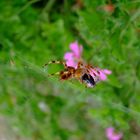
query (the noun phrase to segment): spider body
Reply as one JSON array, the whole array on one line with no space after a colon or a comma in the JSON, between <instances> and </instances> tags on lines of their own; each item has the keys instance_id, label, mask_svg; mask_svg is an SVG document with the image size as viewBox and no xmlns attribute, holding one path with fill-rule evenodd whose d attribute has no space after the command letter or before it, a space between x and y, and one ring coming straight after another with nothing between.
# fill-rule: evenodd
<instances>
[{"instance_id":1,"label":"spider body","mask_svg":"<svg viewBox=\"0 0 140 140\"><path fill-rule=\"evenodd\" d=\"M94 87L99 80L98 76L94 73L93 72L94 78L92 75L91 77L90 70L94 68L93 67L89 65L87 65L81 62L78 63L77 68L71 67L72 66L67 66L65 62L61 61L51 61L48 63L44 65L46 66L50 64L60 64L64 65L64 70L53 74L49 74L52 75L59 75L60 79L60 80L64 80L75 79L79 80L81 83L86 85L86 87ZM98 74L100 72L96 70Z\"/></svg>"},{"instance_id":2,"label":"spider body","mask_svg":"<svg viewBox=\"0 0 140 140\"><path fill-rule=\"evenodd\" d=\"M75 72L76 71L75 68L71 67L67 67L67 68L59 73L60 77L60 80L67 80L73 77L73 75Z\"/></svg>"}]
</instances>

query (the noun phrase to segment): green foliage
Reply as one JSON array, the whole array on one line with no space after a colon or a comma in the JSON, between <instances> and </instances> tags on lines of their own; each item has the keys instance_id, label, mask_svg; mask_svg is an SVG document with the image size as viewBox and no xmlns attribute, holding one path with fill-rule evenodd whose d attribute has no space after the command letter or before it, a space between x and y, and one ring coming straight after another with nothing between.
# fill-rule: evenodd
<instances>
[{"instance_id":1,"label":"green foliage","mask_svg":"<svg viewBox=\"0 0 140 140\"><path fill-rule=\"evenodd\" d=\"M112 3L115 7L115 11L111 13L104 10L103 6L108 2L104 0L95 1L85 0L74 1L42 0L1 0L0 5L0 73L0 110L2 116L6 116L14 134L21 137L23 136L35 140L94 140L105 139L105 128L112 126L116 128L124 133L124 139L139 139L140 125L140 106L139 102L140 98L140 40L140 2L135 0L134 1L126 0L112 0ZM63 68L50 65L48 69L41 67L50 60L63 60L65 52L69 50L69 44L77 39L84 48L83 55L86 60L96 66L112 70L112 75L109 76L107 81L99 84L94 89L87 89L76 81L69 81L61 82L55 77L47 77L48 73L52 73Z\"/></svg>"}]
</instances>

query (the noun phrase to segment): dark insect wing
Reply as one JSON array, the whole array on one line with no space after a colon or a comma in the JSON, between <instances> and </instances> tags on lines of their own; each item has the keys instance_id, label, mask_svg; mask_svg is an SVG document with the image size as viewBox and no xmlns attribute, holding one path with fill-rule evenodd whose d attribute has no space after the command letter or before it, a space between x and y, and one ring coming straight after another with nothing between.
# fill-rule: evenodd
<instances>
[{"instance_id":1,"label":"dark insect wing","mask_svg":"<svg viewBox=\"0 0 140 140\"><path fill-rule=\"evenodd\" d=\"M94 87L96 83L93 77L89 74L87 74L85 73L82 77L82 81L89 87Z\"/></svg>"}]
</instances>

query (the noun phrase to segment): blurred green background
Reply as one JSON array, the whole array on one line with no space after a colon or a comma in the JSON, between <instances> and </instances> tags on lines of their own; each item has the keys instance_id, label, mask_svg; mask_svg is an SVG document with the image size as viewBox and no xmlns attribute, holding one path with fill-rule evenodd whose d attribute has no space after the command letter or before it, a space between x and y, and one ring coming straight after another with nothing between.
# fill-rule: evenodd
<instances>
[{"instance_id":1,"label":"blurred green background","mask_svg":"<svg viewBox=\"0 0 140 140\"><path fill-rule=\"evenodd\" d=\"M0 115L2 119L2 124L7 126L5 135L12 135L15 140L27 139L32 140L106 140L105 131L106 128L112 126L118 131L123 133L123 140L139 140L140 134L140 0L49 0L1 0L0 3ZM84 48L83 55L84 59L94 65L112 70L112 74L108 77L108 81L99 83L95 88L89 89L75 81L70 81L60 82L57 77L48 77L48 69L41 67L51 60L63 60L64 53L69 51L69 44L77 40ZM50 73L56 72L59 68L53 65L48 67ZM11 140L11 137L6 140Z\"/></svg>"}]
</instances>

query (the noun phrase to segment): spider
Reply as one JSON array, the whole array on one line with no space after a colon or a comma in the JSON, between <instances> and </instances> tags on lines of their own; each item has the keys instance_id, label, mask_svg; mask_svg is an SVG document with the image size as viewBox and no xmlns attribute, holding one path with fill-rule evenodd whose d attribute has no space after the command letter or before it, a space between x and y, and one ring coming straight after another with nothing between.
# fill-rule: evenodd
<instances>
[{"instance_id":1,"label":"spider","mask_svg":"<svg viewBox=\"0 0 140 140\"><path fill-rule=\"evenodd\" d=\"M67 64L63 61L51 61L47 63L43 66L48 66L50 64L62 64L64 66L64 70L62 70L62 71L51 74L49 75L59 75L61 81L62 80L77 79L79 81L83 84L85 84L86 87L94 87L99 80L99 76L98 78L97 72L99 74L101 73L95 68L94 68L90 65L89 64L87 65L80 61L78 63L77 68L71 67L72 66L67 66ZM93 75L92 77L90 73L91 69L94 69L97 73L94 73L93 71L94 78Z\"/></svg>"}]
</instances>

